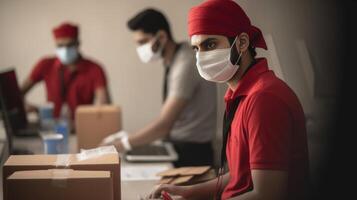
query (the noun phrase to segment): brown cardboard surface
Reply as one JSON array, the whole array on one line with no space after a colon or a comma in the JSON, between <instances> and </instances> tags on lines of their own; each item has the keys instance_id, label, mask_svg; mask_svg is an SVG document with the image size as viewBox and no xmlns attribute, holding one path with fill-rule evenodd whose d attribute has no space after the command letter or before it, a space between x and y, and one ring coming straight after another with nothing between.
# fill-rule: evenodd
<instances>
[{"instance_id":1,"label":"brown cardboard surface","mask_svg":"<svg viewBox=\"0 0 357 200\"><path fill-rule=\"evenodd\" d=\"M81 171L66 169L52 169L50 170L41 170L19 171L15 172L7 178L6 183L7 193L3 200L18 200L22 199L31 200L43 200L47 199L56 200L60 200L64 199L69 200L77 200L81 199L92 200L113 200L113 180L109 171Z\"/></svg>"},{"instance_id":2,"label":"brown cardboard surface","mask_svg":"<svg viewBox=\"0 0 357 200\"><path fill-rule=\"evenodd\" d=\"M110 105L92 106L94 105L83 105L78 107L76 111L75 124L78 144L78 148L88 149L97 147L105 137L116 132L120 131L122 127L122 123L121 110L118 106Z\"/></svg>"},{"instance_id":3,"label":"brown cardboard surface","mask_svg":"<svg viewBox=\"0 0 357 200\"><path fill-rule=\"evenodd\" d=\"M189 185L206 181L213 179L216 177L214 170L212 169L208 166L200 166L196 167L187 167L175 168L164 171L160 173L157 175L162 177L159 182L160 184L167 183L178 185Z\"/></svg>"},{"instance_id":4,"label":"brown cardboard surface","mask_svg":"<svg viewBox=\"0 0 357 200\"><path fill-rule=\"evenodd\" d=\"M156 174L159 176L176 176L193 175L198 175L202 174L206 172L210 169L210 166L200 166L196 167L187 167L175 168L167 170L163 172Z\"/></svg>"},{"instance_id":5,"label":"brown cardboard surface","mask_svg":"<svg viewBox=\"0 0 357 200\"><path fill-rule=\"evenodd\" d=\"M114 200L120 200L121 196L120 185L120 169L119 154L109 154L103 155L99 157L81 161L77 160L76 155L72 154L68 155L69 162L69 166L56 166L56 162L58 157L57 155L13 155L8 158L3 167L3 183L5 183L7 177L17 171L32 170L41 170L57 168L68 168L76 170L103 171L110 171L112 175L113 179ZM6 192L6 188L4 186L4 196ZM62 156L67 156L65 155L59 155Z\"/></svg>"},{"instance_id":6,"label":"brown cardboard surface","mask_svg":"<svg viewBox=\"0 0 357 200\"><path fill-rule=\"evenodd\" d=\"M86 179L91 178L89 179L96 178L111 178L111 174L110 171L82 171L70 169L50 169L46 170L37 170L19 171L15 172L7 178L7 180L28 179Z\"/></svg>"},{"instance_id":7,"label":"brown cardboard surface","mask_svg":"<svg viewBox=\"0 0 357 200\"><path fill-rule=\"evenodd\" d=\"M171 168L173 169L169 169L165 171L158 173L157 176L168 177L175 176L179 176L181 171L183 170L180 168Z\"/></svg>"},{"instance_id":8,"label":"brown cardboard surface","mask_svg":"<svg viewBox=\"0 0 357 200\"><path fill-rule=\"evenodd\" d=\"M159 180L159 184L168 184L172 182L176 177L163 177Z\"/></svg>"},{"instance_id":9,"label":"brown cardboard surface","mask_svg":"<svg viewBox=\"0 0 357 200\"><path fill-rule=\"evenodd\" d=\"M193 175L189 175L187 176L181 176L174 179L170 184L178 185L186 183L190 181L194 176Z\"/></svg>"},{"instance_id":10,"label":"brown cardboard surface","mask_svg":"<svg viewBox=\"0 0 357 200\"><path fill-rule=\"evenodd\" d=\"M215 172L214 169L212 169L207 172L203 174L195 176L191 179L189 184L195 184L205 182L213 179L217 177Z\"/></svg>"}]
</instances>

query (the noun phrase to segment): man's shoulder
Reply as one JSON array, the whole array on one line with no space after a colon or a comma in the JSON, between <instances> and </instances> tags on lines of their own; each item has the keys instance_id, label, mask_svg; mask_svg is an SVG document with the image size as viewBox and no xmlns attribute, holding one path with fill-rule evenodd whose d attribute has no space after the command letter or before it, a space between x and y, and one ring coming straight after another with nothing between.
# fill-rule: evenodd
<instances>
[{"instance_id":1,"label":"man's shoulder","mask_svg":"<svg viewBox=\"0 0 357 200\"><path fill-rule=\"evenodd\" d=\"M294 93L294 92L287 83L276 76L273 72L268 72L270 73L265 73L264 75L260 76L256 83L255 84L253 91L255 93L263 92L267 92L273 94L279 95L283 94L287 94Z\"/></svg>"},{"instance_id":2,"label":"man's shoulder","mask_svg":"<svg viewBox=\"0 0 357 200\"><path fill-rule=\"evenodd\" d=\"M251 91L247 98L250 102L253 102L265 104L268 102L278 102L287 106L296 105L299 101L294 91L289 87L287 83L275 76L265 79L260 79L257 83L257 87ZM293 105L292 102L296 102Z\"/></svg>"},{"instance_id":3,"label":"man's shoulder","mask_svg":"<svg viewBox=\"0 0 357 200\"><path fill-rule=\"evenodd\" d=\"M45 56L41 58L40 58L37 65L42 65L51 66L56 62L57 58L54 56Z\"/></svg>"},{"instance_id":4,"label":"man's shoulder","mask_svg":"<svg viewBox=\"0 0 357 200\"><path fill-rule=\"evenodd\" d=\"M82 60L84 64L85 64L87 69L94 70L102 70L103 68L98 62L93 60L93 59L86 57L82 57Z\"/></svg>"}]
</instances>

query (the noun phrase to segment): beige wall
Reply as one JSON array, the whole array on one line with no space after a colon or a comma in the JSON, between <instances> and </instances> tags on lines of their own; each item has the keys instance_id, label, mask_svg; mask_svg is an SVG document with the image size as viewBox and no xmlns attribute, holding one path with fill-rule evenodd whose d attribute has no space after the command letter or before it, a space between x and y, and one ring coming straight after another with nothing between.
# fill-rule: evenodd
<instances>
[{"instance_id":1,"label":"beige wall","mask_svg":"<svg viewBox=\"0 0 357 200\"><path fill-rule=\"evenodd\" d=\"M82 49L85 55L92 57L104 66L107 74L114 103L122 106L124 113L124 128L130 131L135 130L149 121L158 114L161 103L162 68L160 63L145 65L139 62L130 33L126 27L126 21L138 11L149 6L160 9L165 12L171 23L174 36L177 40L188 40L186 28L187 14L190 7L202 1L198 0L83 0L0 0L0 67L15 66L20 80L22 82L38 59L44 55L52 54L54 50L51 29L62 21L69 20L81 24L81 33ZM268 0L242 0L238 1L247 12L254 24L262 29L264 35L270 35L274 42L275 52L283 74L284 78L297 94L303 104L306 113L311 113L315 104L315 97L308 92L309 87L303 70L297 47L297 41L305 41L308 47L312 49L325 41L315 44L317 28L316 24L320 25L316 8L322 6L307 0ZM41 85L32 91L28 97L29 101L37 103L45 102L44 87ZM225 85L220 85L219 100L224 95ZM220 100L220 117L223 110L223 102ZM269 57L269 61L271 64L273 58Z\"/></svg>"}]
</instances>

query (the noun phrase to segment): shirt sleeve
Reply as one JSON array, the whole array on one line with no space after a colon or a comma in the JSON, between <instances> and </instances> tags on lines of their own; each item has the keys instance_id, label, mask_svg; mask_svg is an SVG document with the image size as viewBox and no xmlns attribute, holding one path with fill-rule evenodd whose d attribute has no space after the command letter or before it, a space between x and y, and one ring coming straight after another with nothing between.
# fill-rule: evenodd
<instances>
[{"instance_id":1,"label":"shirt sleeve","mask_svg":"<svg viewBox=\"0 0 357 200\"><path fill-rule=\"evenodd\" d=\"M107 83L106 76L104 71L102 67L98 66L96 66L96 69L94 71L94 88L96 89L106 87Z\"/></svg>"},{"instance_id":2,"label":"shirt sleeve","mask_svg":"<svg viewBox=\"0 0 357 200\"><path fill-rule=\"evenodd\" d=\"M45 71L49 63L49 60L47 59L41 59L40 61L36 63L36 64L32 70L29 77L30 80L35 83L39 82L43 80L46 72Z\"/></svg>"},{"instance_id":3,"label":"shirt sleeve","mask_svg":"<svg viewBox=\"0 0 357 200\"><path fill-rule=\"evenodd\" d=\"M168 82L169 80L168 87L168 97L177 97L185 99L190 99L193 95L196 89L199 84L200 78L195 65L195 59L192 55L184 56L181 55L180 57L177 57L176 63L172 66L171 67Z\"/></svg>"},{"instance_id":4,"label":"shirt sleeve","mask_svg":"<svg viewBox=\"0 0 357 200\"><path fill-rule=\"evenodd\" d=\"M251 99L250 105L247 110L247 123L250 158L250 165L252 169L261 169L284 170L288 169L292 134L293 130L292 125L292 119L287 104L283 102L280 98L273 94L267 93L262 93L264 94L255 95Z\"/></svg>"}]
</instances>

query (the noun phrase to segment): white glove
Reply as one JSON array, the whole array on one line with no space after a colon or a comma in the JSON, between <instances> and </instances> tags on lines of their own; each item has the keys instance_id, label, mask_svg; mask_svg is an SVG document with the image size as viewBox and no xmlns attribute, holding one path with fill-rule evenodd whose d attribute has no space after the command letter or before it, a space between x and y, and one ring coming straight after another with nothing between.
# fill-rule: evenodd
<instances>
[{"instance_id":1,"label":"white glove","mask_svg":"<svg viewBox=\"0 0 357 200\"><path fill-rule=\"evenodd\" d=\"M116 140L121 139L127 137L128 137L128 133L126 131L122 130L118 132L110 135L104 138L102 142L104 144L108 144L112 143Z\"/></svg>"}]
</instances>

